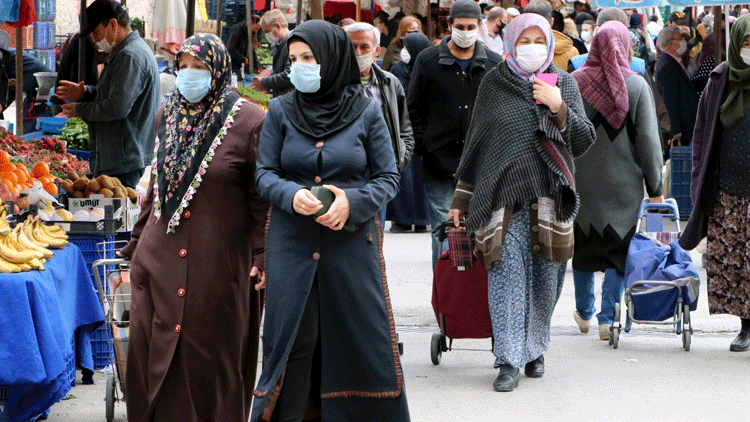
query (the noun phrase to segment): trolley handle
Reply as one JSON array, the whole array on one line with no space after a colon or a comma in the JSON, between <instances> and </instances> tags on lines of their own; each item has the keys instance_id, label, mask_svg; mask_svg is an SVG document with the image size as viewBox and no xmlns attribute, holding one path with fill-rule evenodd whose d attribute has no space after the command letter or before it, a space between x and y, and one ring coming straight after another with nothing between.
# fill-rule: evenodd
<instances>
[{"instance_id":1,"label":"trolley handle","mask_svg":"<svg viewBox=\"0 0 750 422\"><path fill-rule=\"evenodd\" d=\"M443 222L438 226L439 233L438 231L438 239L442 244L447 238L449 229L453 228L454 229L456 228L453 220L447 220ZM465 220L460 220L460 227L466 227Z\"/></svg>"},{"instance_id":2,"label":"trolley handle","mask_svg":"<svg viewBox=\"0 0 750 422\"><path fill-rule=\"evenodd\" d=\"M679 219L679 212L677 204L675 198L667 198L664 203L653 203L648 200L650 199L644 199L641 205L639 213L639 218L644 217L648 211L661 211L663 210L670 211L662 216L667 216L673 219Z\"/></svg>"},{"instance_id":3,"label":"trolley handle","mask_svg":"<svg viewBox=\"0 0 750 422\"><path fill-rule=\"evenodd\" d=\"M96 286L101 303L104 303L105 299L105 295L102 281L100 277L100 273L98 270L99 267L110 266L119 266L129 264L129 260L122 258L116 258L114 259L101 259L97 260L92 263L92 270L94 275Z\"/></svg>"}]
</instances>

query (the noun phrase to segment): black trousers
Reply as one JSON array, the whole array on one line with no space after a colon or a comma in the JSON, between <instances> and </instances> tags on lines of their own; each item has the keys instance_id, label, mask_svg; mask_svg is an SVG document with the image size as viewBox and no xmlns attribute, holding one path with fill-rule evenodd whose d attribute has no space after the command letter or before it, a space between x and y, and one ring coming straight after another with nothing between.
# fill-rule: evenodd
<instances>
[{"instance_id":1,"label":"black trousers","mask_svg":"<svg viewBox=\"0 0 750 422\"><path fill-rule=\"evenodd\" d=\"M314 281L305 308L295 342L289 356L282 387L272 419L273 422L295 422L320 420L320 388L321 380L319 335L320 331L320 307L317 281Z\"/></svg>"}]
</instances>

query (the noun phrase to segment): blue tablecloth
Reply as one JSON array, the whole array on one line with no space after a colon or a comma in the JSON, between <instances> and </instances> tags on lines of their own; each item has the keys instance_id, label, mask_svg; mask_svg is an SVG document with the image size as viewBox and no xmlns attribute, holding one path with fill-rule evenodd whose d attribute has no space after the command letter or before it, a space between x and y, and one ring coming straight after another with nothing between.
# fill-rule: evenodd
<instances>
[{"instance_id":1,"label":"blue tablecloth","mask_svg":"<svg viewBox=\"0 0 750 422\"><path fill-rule=\"evenodd\" d=\"M77 246L71 244L64 249L55 251L55 256L45 264L45 270L13 274L0 274L0 421L32 421L41 416L47 416L50 406L67 395L71 388L68 365L75 358L81 368L93 369L89 336L104 320L104 314L83 256Z\"/></svg>"}]
</instances>

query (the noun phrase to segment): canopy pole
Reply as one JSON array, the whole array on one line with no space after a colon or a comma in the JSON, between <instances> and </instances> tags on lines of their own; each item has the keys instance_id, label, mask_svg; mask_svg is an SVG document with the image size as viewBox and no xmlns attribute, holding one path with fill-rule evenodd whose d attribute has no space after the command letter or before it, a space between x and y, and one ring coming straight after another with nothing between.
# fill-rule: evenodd
<instances>
[{"instance_id":1,"label":"canopy pole","mask_svg":"<svg viewBox=\"0 0 750 422\"><path fill-rule=\"evenodd\" d=\"M730 26L728 21L729 11L731 11L732 10L730 5L727 5L725 11L726 15L722 16L722 18L726 20L725 29L725 41L726 49L725 51L728 59L728 49L730 45Z\"/></svg>"},{"instance_id":2,"label":"canopy pole","mask_svg":"<svg viewBox=\"0 0 750 422\"><path fill-rule=\"evenodd\" d=\"M302 16L303 0L298 0L297 4L296 19L296 24L294 25L300 25L302 20Z\"/></svg>"},{"instance_id":3,"label":"canopy pole","mask_svg":"<svg viewBox=\"0 0 750 422\"><path fill-rule=\"evenodd\" d=\"M717 49L715 55L716 65L720 64L724 55L725 47L724 41L725 37L721 30L723 18L723 6L712 6L712 13L714 17L714 21L713 32L716 32L716 39Z\"/></svg>"},{"instance_id":4,"label":"canopy pole","mask_svg":"<svg viewBox=\"0 0 750 422\"><path fill-rule=\"evenodd\" d=\"M187 0L187 11L186 34L186 38L188 38L194 34L195 30L195 0Z\"/></svg>"},{"instance_id":5,"label":"canopy pole","mask_svg":"<svg viewBox=\"0 0 750 422\"><path fill-rule=\"evenodd\" d=\"M217 7L218 5L217 14L217 34L216 34L220 39L221 37L222 24L223 12L223 0L218 0L218 2Z\"/></svg>"},{"instance_id":6,"label":"canopy pole","mask_svg":"<svg viewBox=\"0 0 750 422\"><path fill-rule=\"evenodd\" d=\"M16 27L15 32L16 39L15 62L15 72L16 76L15 91L16 113L16 135L24 135L23 112L24 107L23 102L23 78L23 28L20 27Z\"/></svg>"},{"instance_id":7,"label":"canopy pole","mask_svg":"<svg viewBox=\"0 0 750 422\"><path fill-rule=\"evenodd\" d=\"M252 19L254 15L254 4L253 0L246 0L246 21L248 37L248 49L247 53L248 61L251 63L250 68L250 73L254 74L258 72L254 58L254 47L252 25Z\"/></svg>"},{"instance_id":8,"label":"canopy pole","mask_svg":"<svg viewBox=\"0 0 750 422\"><path fill-rule=\"evenodd\" d=\"M86 66L85 49L86 44L84 37L80 36L87 24L87 20L85 11L86 7L86 0L80 0L80 7L79 20L80 24L78 44L79 44L78 65L78 83L85 80L86 71L85 66Z\"/></svg>"},{"instance_id":9,"label":"canopy pole","mask_svg":"<svg viewBox=\"0 0 750 422\"><path fill-rule=\"evenodd\" d=\"M361 22L361 12L362 0L357 0L356 3L356 10L355 19L357 22ZM371 0L373 1L375 0Z\"/></svg>"}]
</instances>

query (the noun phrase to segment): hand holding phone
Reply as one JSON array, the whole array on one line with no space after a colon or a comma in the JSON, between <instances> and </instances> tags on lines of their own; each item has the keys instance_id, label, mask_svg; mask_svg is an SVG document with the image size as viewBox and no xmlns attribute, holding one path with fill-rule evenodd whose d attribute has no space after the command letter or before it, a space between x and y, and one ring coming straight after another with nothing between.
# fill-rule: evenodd
<instances>
[{"instance_id":1,"label":"hand holding phone","mask_svg":"<svg viewBox=\"0 0 750 422\"><path fill-rule=\"evenodd\" d=\"M556 86L557 80L557 76L559 76L555 73L542 73L537 75L537 79L538 79L552 86ZM542 104L541 100L536 99L536 104Z\"/></svg>"}]
</instances>

